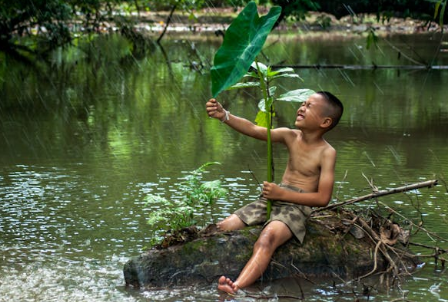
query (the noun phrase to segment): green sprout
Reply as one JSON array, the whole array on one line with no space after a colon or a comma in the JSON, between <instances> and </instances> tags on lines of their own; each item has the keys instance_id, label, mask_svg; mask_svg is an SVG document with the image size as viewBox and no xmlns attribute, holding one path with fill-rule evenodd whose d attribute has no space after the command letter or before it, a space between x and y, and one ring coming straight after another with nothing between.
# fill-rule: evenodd
<instances>
[{"instance_id":1,"label":"green sprout","mask_svg":"<svg viewBox=\"0 0 448 302\"><path fill-rule=\"evenodd\" d=\"M155 204L159 204L159 209L151 211L147 219L147 223L153 230L154 234L153 243L161 238L156 235L164 231L169 231L173 233L198 224L203 225L207 225L206 215L201 215L202 219L198 219L198 213L212 207L218 199L223 198L227 195L227 190L223 188L220 180L204 181L203 176L209 166L220 164L217 162L207 162L197 169L189 172L182 181L176 184L177 190L182 197L178 200L166 198L157 194L147 194L145 206L151 207ZM163 230L162 225L167 229Z\"/></svg>"}]
</instances>

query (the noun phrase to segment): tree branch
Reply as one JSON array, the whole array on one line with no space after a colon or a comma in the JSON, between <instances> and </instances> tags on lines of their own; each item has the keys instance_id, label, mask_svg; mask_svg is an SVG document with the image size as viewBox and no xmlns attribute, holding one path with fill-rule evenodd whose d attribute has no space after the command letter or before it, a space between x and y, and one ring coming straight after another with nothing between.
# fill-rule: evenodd
<instances>
[{"instance_id":1,"label":"tree branch","mask_svg":"<svg viewBox=\"0 0 448 302\"><path fill-rule=\"evenodd\" d=\"M156 42L159 44L165 34L170 23L175 10L177 6L178 5L173 5L171 9L170 13L166 21L166 23L165 27L163 31L159 37Z\"/></svg>"},{"instance_id":2,"label":"tree branch","mask_svg":"<svg viewBox=\"0 0 448 302\"><path fill-rule=\"evenodd\" d=\"M395 188L386 190L382 190L356 198L351 199L346 201L332 204L326 207L320 208L313 210L313 213L332 209L346 205L350 205L359 202L372 199L377 197L389 195L408 191L424 187L430 188L438 184L438 180L430 180L424 182L416 183Z\"/></svg>"}]
</instances>

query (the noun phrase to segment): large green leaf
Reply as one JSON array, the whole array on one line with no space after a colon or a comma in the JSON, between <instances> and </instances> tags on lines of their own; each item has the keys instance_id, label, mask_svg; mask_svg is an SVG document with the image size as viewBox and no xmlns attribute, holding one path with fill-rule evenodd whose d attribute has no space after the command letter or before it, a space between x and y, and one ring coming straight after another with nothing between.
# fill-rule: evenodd
<instances>
[{"instance_id":1,"label":"large green leaf","mask_svg":"<svg viewBox=\"0 0 448 302\"><path fill-rule=\"evenodd\" d=\"M238 89L242 88L259 87L260 85L260 83L258 82L246 82L244 83L237 83L234 85L228 88L228 90Z\"/></svg>"},{"instance_id":2,"label":"large green leaf","mask_svg":"<svg viewBox=\"0 0 448 302\"><path fill-rule=\"evenodd\" d=\"M278 101L297 102L302 102L306 101L309 97L315 93L316 92L310 89L296 89L298 90L289 91L286 93L279 96L281 97L277 98Z\"/></svg>"},{"instance_id":3,"label":"large green leaf","mask_svg":"<svg viewBox=\"0 0 448 302\"><path fill-rule=\"evenodd\" d=\"M271 31L281 12L281 7L272 7L267 15L259 17L256 3L250 2L230 25L226 32L223 43L215 55L214 60L214 65L211 69L212 89L212 94L214 98L222 91L233 85L241 79L247 72L250 66L261 50L265 42L268 35Z\"/></svg>"}]
</instances>

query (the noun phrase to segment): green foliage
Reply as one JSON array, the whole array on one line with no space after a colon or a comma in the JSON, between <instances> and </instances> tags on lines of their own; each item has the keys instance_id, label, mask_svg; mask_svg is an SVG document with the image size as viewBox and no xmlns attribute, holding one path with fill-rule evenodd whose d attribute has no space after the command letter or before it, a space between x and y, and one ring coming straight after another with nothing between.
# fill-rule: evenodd
<instances>
[{"instance_id":1,"label":"green foliage","mask_svg":"<svg viewBox=\"0 0 448 302\"><path fill-rule=\"evenodd\" d=\"M13 1L7 0L0 0L0 48L10 51L41 55L46 54L59 47L72 43L74 37L84 34L99 33L105 29L101 27L104 22L114 23L122 29L128 27L133 21L131 13L135 11L148 11L150 7L160 5L162 1L156 0L71 0L67 1L59 0L17 0ZM162 3L165 5L174 6L183 11L190 11L201 8L206 0L169 0ZM25 42L20 38L25 36L29 38Z\"/></svg>"},{"instance_id":2,"label":"green foliage","mask_svg":"<svg viewBox=\"0 0 448 302\"><path fill-rule=\"evenodd\" d=\"M159 195L152 194L147 196L146 201L146 205L150 206L154 204L158 204L161 208L159 210L151 212L148 218L147 223L151 226L155 226L164 223L170 225L172 229L178 229L190 226L193 216L192 208L184 206L180 206L170 201Z\"/></svg>"},{"instance_id":3,"label":"green foliage","mask_svg":"<svg viewBox=\"0 0 448 302\"><path fill-rule=\"evenodd\" d=\"M0 41L9 41L14 35L21 36L33 34L37 29L37 32L47 37L46 41L52 46L62 44L70 40L70 34L66 23L72 15L72 11L70 5L60 0L50 0L46 1L42 0L30 1L12 1L0 0Z\"/></svg>"},{"instance_id":4,"label":"green foliage","mask_svg":"<svg viewBox=\"0 0 448 302\"><path fill-rule=\"evenodd\" d=\"M202 182L203 174L208 166L218 164L220 163L215 162L210 162L203 165L197 169L191 172L186 176L184 181L180 183L179 188L182 193L184 197L183 201L187 205L192 208L197 207L212 206L216 201L218 199L226 195L226 190L221 187L221 182L218 180Z\"/></svg>"},{"instance_id":5,"label":"green foliage","mask_svg":"<svg viewBox=\"0 0 448 302\"><path fill-rule=\"evenodd\" d=\"M175 6L179 9L185 11L190 11L196 9L202 8L205 4L205 0L163 0L165 1L157 0L153 0L151 1L147 0L149 6L153 8L155 10L169 10L174 6Z\"/></svg>"},{"instance_id":6,"label":"green foliage","mask_svg":"<svg viewBox=\"0 0 448 302\"><path fill-rule=\"evenodd\" d=\"M323 29L327 29L331 27L331 24L332 20L331 19L328 15L322 14L316 17L316 23L320 25Z\"/></svg>"},{"instance_id":7,"label":"green foliage","mask_svg":"<svg viewBox=\"0 0 448 302\"><path fill-rule=\"evenodd\" d=\"M412 18L426 21L430 21L434 12L434 4L439 2L442 3L446 0L380 0L376 1L360 0L334 0L330 1L326 0L314 0L319 6L318 11L328 13L333 15L338 19L348 15L352 15L352 17L365 14L375 14L377 18L377 21L388 22L392 17L403 18ZM447 21L445 17L443 21Z\"/></svg>"},{"instance_id":8,"label":"green foliage","mask_svg":"<svg viewBox=\"0 0 448 302\"><path fill-rule=\"evenodd\" d=\"M236 83L247 71L261 50L267 37L278 18L281 12L279 7L272 7L267 15L259 17L256 4L254 2L250 2L230 25L226 32L224 42L215 55L214 60L214 65L211 70L212 84L212 95L215 97L222 91Z\"/></svg>"},{"instance_id":9,"label":"green foliage","mask_svg":"<svg viewBox=\"0 0 448 302\"><path fill-rule=\"evenodd\" d=\"M288 17L292 18L296 20L304 20L306 17L309 11L319 11L320 7L319 3L317 1L309 0L297 0L293 1L287 0L271 0L273 5L279 5L282 9L282 13L284 17Z\"/></svg>"},{"instance_id":10,"label":"green foliage","mask_svg":"<svg viewBox=\"0 0 448 302\"><path fill-rule=\"evenodd\" d=\"M230 87L229 90L251 87L258 87L265 86L261 91L264 97L259 102L258 107L260 111L258 112L256 120L257 124L267 128L271 126L269 122L270 119L268 115L274 112L270 109L274 104L275 100L291 102L304 102L314 91L307 89L299 89L287 92L281 95L277 98L274 97L277 91L277 86L272 86L273 81L282 78L294 78L302 80L299 75L295 74L293 69L288 67L274 70L269 66L267 66L259 62L255 62L251 64L252 70L246 73L245 78L255 79L257 81L250 82L238 83Z\"/></svg>"},{"instance_id":11,"label":"green foliage","mask_svg":"<svg viewBox=\"0 0 448 302\"><path fill-rule=\"evenodd\" d=\"M433 19L436 20L438 16L439 18L439 25L442 29L443 31L443 28L445 13L447 2L447 0L425 0L435 4L434 10L434 14Z\"/></svg>"},{"instance_id":12,"label":"green foliage","mask_svg":"<svg viewBox=\"0 0 448 302\"><path fill-rule=\"evenodd\" d=\"M369 49L373 46L377 47L378 39L377 35L375 33L375 29L371 27L367 30L368 32L367 38L366 48Z\"/></svg>"},{"instance_id":13,"label":"green foliage","mask_svg":"<svg viewBox=\"0 0 448 302\"><path fill-rule=\"evenodd\" d=\"M296 90L288 91L277 98L278 101L294 102L298 102L301 103L307 100L311 95L315 93L316 92L310 89L298 89Z\"/></svg>"},{"instance_id":14,"label":"green foliage","mask_svg":"<svg viewBox=\"0 0 448 302\"><path fill-rule=\"evenodd\" d=\"M217 162L208 162L197 169L189 172L185 177L182 182L176 184L177 190L181 196L180 200L167 199L159 195L151 194L146 197L146 206L150 207L154 204L160 205L158 209L153 211L149 214L147 222L151 227L156 228L162 224L167 226L172 231L177 231L190 226L199 224L206 225L205 216L203 214L200 221L195 215L206 208L210 208L218 199L226 196L227 190L221 187L221 180L203 181L203 176L209 166L220 164Z\"/></svg>"},{"instance_id":15,"label":"green foliage","mask_svg":"<svg viewBox=\"0 0 448 302\"><path fill-rule=\"evenodd\" d=\"M176 9L177 11L188 12L191 19L195 18L195 11L205 6L214 7L240 7L246 4L247 0L144 0L32 0L0 0L0 48L9 52L14 52L24 57L46 54L59 47L71 44L78 35L103 32L102 23L114 24L122 30L128 28L133 28L134 17L133 12ZM317 0L271 0L270 4L274 5L268 15L251 24L247 30L235 33L246 35L255 48L263 44L263 40L250 36L251 31L260 32L260 26L265 25L268 34L271 26L275 26L284 19L289 18L301 20L305 18L310 10L330 13L339 18L350 13L355 14L373 13L377 14L378 20L385 22L394 17L407 17L418 18L428 21L435 19L441 27L447 20L445 12L448 0L382 0L375 2L364 0L335 0L331 1ZM221 66L222 70L217 73L238 66L239 62L231 61L224 67L225 62L215 62L216 67ZM330 19L322 14L316 21L325 28L330 25ZM269 5L268 0L260 0L248 3L252 8L251 13L256 13L256 3L263 5ZM247 55L256 56L252 47L247 49ZM219 87L212 91L215 96L220 92ZM229 29L228 34L233 34Z\"/></svg>"}]
</instances>

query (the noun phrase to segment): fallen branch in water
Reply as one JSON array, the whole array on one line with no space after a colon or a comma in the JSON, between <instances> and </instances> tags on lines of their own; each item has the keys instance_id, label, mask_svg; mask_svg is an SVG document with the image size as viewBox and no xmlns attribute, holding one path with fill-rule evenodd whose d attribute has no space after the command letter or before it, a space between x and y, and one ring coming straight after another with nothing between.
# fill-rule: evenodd
<instances>
[{"instance_id":1,"label":"fallen branch in water","mask_svg":"<svg viewBox=\"0 0 448 302\"><path fill-rule=\"evenodd\" d=\"M417 243L409 242L410 245L421 247L434 250L434 253L429 255L420 254L419 257L422 258L434 258L434 259L436 266L440 260L443 269L445 267L447 259L439 257L444 254L448 254L448 250L437 247L431 246L426 245Z\"/></svg>"},{"instance_id":2,"label":"fallen branch in water","mask_svg":"<svg viewBox=\"0 0 448 302\"><path fill-rule=\"evenodd\" d=\"M423 244L413 242L409 242L410 245L421 247L429 249L434 249L436 253L433 255L419 255L419 257L435 257L439 255L444 253L448 254L448 250L447 249L437 248L439 247L435 248L433 247L435 246L431 246Z\"/></svg>"},{"instance_id":3,"label":"fallen branch in water","mask_svg":"<svg viewBox=\"0 0 448 302\"><path fill-rule=\"evenodd\" d=\"M404 192L424 187L430 188L437 185L438 180L431 180L427 181L403 186L391 189L377 191L360 197L355 198L342 202L331 204L326 207L320 208L313 210L313 212L318 212L332 209L343 206L348 205L378 197Z\"/></svg>"},{"instance_id":4,"label":"fallen branch in water","mask_svg":"<svg viewBox=\"0 0 448 302\"><path fill-rule=\"evenodd\" d=\"M422 225L413 223L412 220L409 219L404 216L389 206L381 202L378 203L383 206L390 212L400 217L404 220L406 221L417 228L418 230L422 230L423 231L434 241L435 241L434 238L438 239L442 241L447 242L448 240L444 238L443 238L437 234L430 231L423 227Z\"/></svg>"},{"instance_id":5,"label":"fallen branch in water","mask_svg":"<svg viewBox=\"0 0 448 302\"><path fill-rule=\"evenodd\" d=\"M308 65L273 65L272 68L281 68L288 67L296 69L339 69L350 70L383 69L403 69L410 70L408 69L415 70L444 70L448 69L448 65L375 65L377 64L369 65L355 65L333 64L328 65L314 64L310 64Z\"/></svg>"}]
</instances>

